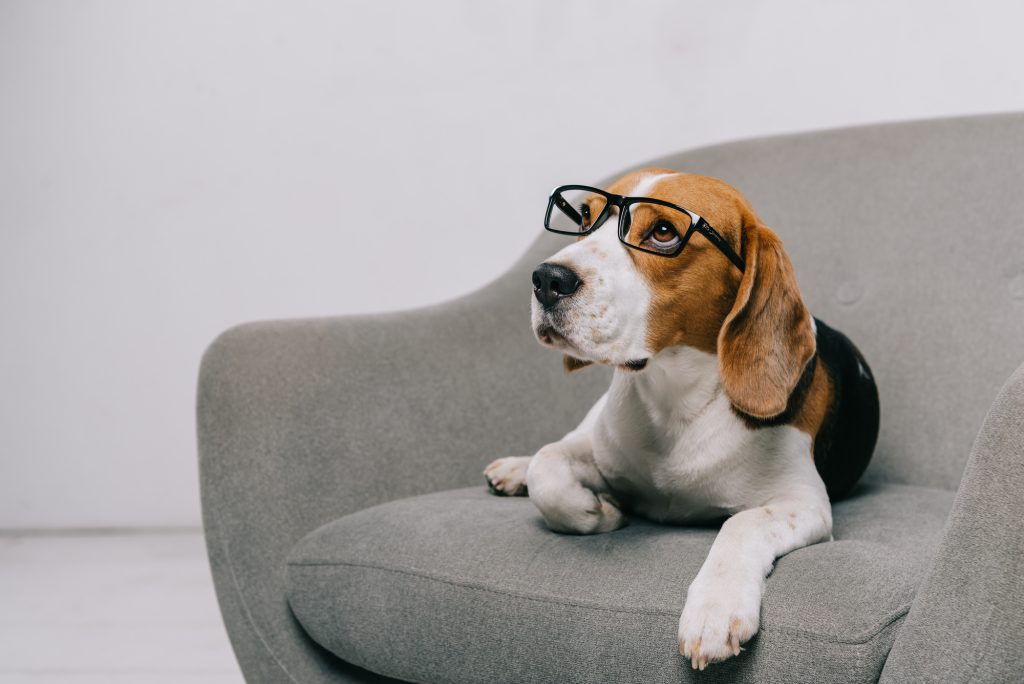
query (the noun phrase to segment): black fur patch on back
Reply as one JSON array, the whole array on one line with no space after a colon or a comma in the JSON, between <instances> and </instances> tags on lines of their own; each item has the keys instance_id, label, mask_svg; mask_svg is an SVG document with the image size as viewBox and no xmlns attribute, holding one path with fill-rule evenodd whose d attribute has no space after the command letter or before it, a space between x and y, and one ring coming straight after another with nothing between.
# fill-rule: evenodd
<instances>
[{"instance_id":1,"label":"black fur patch on back","mask_svg":"<svg viewBox=\"0 0 1024 684\"><path fill-rule=\"evenodd\" d=\"M872 456L878 435L880 410L877 389L870 368L857 348L847 337L815 318L817 329L817 355L832 380L833 396L822 425L814 440L814 459L816 467L826 486L830 499L834 501L848 494L867 467Z\"/></svg>"}]
</instances>

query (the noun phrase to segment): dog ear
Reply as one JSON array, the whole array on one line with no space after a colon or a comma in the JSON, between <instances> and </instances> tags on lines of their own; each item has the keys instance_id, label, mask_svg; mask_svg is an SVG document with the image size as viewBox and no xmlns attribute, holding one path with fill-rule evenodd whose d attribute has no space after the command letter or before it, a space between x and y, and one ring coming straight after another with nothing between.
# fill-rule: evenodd
<instances>
[{"instance_id":1,"label":"dog ear","mask_svg":"<svg viewBox=\"0 0 1024 684\"><path fill-rule=\"evenodd\" d=\"M770 418L785 412L790 397L817 348L811 315L802 300L791 263L778 236L764 225L757 223L746 231L744 250L745 269L734 304L720 331L717 344L722 385L733 406L742 412L756 418Z\"/></svg>"},{"instance_id":2,"label":"dog ear","mask_svg":"<svg viewBox=\"0 0 1024 684\"><path fill-rule=\"evenodd\" d=\"M569 373L580 369L592 364L592 362L578 359L568 355L563 355L563 364L566 372Z\"/></svg>"}]
</instances>

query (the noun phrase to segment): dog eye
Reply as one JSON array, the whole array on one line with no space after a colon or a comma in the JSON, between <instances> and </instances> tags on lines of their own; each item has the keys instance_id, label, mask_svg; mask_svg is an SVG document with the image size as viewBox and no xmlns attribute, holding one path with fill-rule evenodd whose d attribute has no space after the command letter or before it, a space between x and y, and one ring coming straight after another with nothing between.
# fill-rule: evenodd
<instances>
[{"instance_id":1,"label":"dog eye","mask_svg":"<svg viewBox=\"0 0 1024 684\"><path fill-rule=\"evenodd\" d=\"M591 212L590 207L587 203L582 203L579 208L579 211L582 218L582 226L589 226L591 222Z\"/></svg>"},{"instance_id":2,"label":"dog eye","mask_svg":"<svg viewBox=\"0 0 1024 684\"><path fill-rule=\"evenodd\" d=\"M671 223L663 219L656 222L652 227L649 233L646 241L656 248L661 250L674 248L678 243L680 239L679 234Z\"/></svg>"}]
</instances>

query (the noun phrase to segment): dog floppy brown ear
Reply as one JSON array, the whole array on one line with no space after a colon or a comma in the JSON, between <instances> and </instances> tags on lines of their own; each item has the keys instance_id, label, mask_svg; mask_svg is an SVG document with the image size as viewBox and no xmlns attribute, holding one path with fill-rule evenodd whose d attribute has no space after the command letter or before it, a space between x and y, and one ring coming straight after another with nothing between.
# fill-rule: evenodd
<instances>
[{"instance_id":1,"label":"dog floppy brown ear","mask_svg":"<svg viewBox=\"0 0 1024 684\"><path fill-rule=\"evenodd\" d=\"M790 397L817 348L811 316L802 300L791 263L778 236L764 225L757 223L744 234L744 272L734 304L720 331L717 343L721 381L726 394L737 409L755 418L770 418L785 412Z\"/></svg>"},{"instance_id":2,"label":"dog floppy brown ear","mask_svg":"<svg viewBox=\"0 0 1024 684\"><path fill-rule=\"evenodd\" d=\"M563 355L563 364L566 372L570 373L592 364L592 362L578 359L568 355Z\"/></svg>"}]
</instances>

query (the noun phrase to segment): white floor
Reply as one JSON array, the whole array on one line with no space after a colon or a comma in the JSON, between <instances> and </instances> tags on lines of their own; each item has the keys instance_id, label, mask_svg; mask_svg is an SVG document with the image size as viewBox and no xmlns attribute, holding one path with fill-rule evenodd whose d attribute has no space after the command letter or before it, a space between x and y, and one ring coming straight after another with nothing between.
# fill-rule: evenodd
<instances>
[{"instance_id":1,"label":"white floor","mask_svg":"<svg viewBox=\"0 0 1024 684\"><path fill-rule=\"evenodd\" d=\"M0 535L0 684L47 684L154 683L237 684L243 681L218 613L201 531L81 535Z\"/></svg>"}]
</instances>

